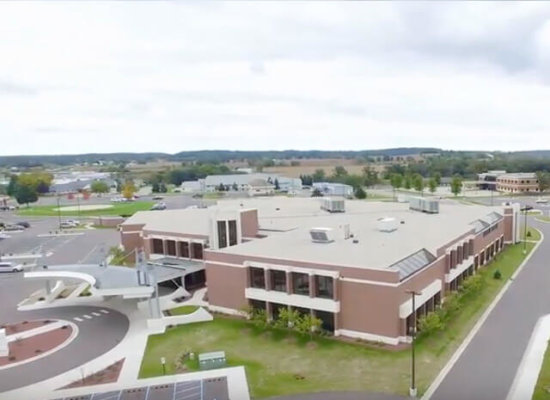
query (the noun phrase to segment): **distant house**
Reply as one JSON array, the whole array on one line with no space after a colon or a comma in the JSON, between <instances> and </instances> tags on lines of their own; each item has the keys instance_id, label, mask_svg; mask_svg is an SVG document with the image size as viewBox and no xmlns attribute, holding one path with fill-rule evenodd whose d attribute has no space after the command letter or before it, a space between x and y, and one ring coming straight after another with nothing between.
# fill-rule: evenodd
<instances>
[{"instance_id":1,"label":"distant house","mask_svg":"<svg viewBox=\"0 0 550 400\"><path fill-rule=\"evenodd\" d=\"M273 195L275 191L275 185L271 183L264 179L254 179L248 183L248 188L249 186L248 192L250 196L264 196Z\"/></svg>"},{"instance_id":2,"label":"distant house","mask_svg":"<svg viewBox=\"0 0 550 400\"><path fill-rule=\"evenodd\" d=\"M259 180L263 180L270 184L275 185L275 181L277 181L280 191L285 192L295 191L301 189L302 183L301 179L284 177L276 174L262 173L251 173L247 174L217 175L209 175L204 179L199 181L201 185L201 191L206 192L213 192L218 190L221 185L229 191L241 191L250 192L250 183Z\"/></svg>"}]
</instances>

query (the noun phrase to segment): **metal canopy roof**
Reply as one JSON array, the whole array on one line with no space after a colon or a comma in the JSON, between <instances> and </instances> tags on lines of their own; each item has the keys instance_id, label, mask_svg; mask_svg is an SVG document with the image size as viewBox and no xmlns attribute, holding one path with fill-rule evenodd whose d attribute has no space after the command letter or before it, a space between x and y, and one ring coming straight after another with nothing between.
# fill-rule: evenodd
<instances>
[{"instance_id":1,"label":"metal canopy roof","mask_svg":"<svg viewBox=\"0 0 550 400\"><path fill-rule=\"evenodd\" d=\"M229 400L227 382L227 378L221 377L219 378L212 378L199 381L187 381L174 383L145 386L115 391L96 393L60 398L55 400Z\"/></svg>"},{"instance_id":2,"label":"metal canopy roof","mask_svg":"<svg viewBox=\"0 0 550 400\"><path fill-rule=\"evenodd\" d=\"M399 274L400 280L402 280L435 261L437 258L425 249L422 249L417 252L402 260L394 264L389 267L391 269L398 270Z\"/></svg>"}]
</instances>

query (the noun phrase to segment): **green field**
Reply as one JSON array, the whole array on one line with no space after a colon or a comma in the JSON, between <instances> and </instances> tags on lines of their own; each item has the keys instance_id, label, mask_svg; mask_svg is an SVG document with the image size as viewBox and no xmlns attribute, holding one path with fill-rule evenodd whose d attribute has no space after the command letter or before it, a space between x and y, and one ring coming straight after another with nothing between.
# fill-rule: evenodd
<instances>
[{"instance_id":1,"label":"green field","mask_svg":"<svg viewBox=\"0 0 550 400\"><path fill-rule=\"evenodd\" d=\"M248 321L217 316L214 321L182 326L170 329L164 334L150 336L141 366L139 378L161 375L160 357L167 357L167 374L197 369L196 363L189 361L180 362L182 355L189 351L196 353L220 350L225 350L229 366L245 365L251 393L255 399L278 395L328 390L364 390L393 393L404 395L408 391L410 375L410 350L393 351L374 346L369 347L355 342L346 342L324 337L308 338L295 333L273 329L263 330L257 328ZM419 338L417 348L417 382L420 393L424 392L460 344L484 311L524 259L522 243L508 247L478 273L483 277L483 288L481 292L464 300L457 315L447 323L446 329L428 336ZM497 269L502 273L502 279L493 279L493 273ZM528 253L534 248L534 243L527 243Z\"/></svg>"},{"instance_id":2,"label":"green field","mask_svg":"<svg viewBox=\"0 0 550 400\"><path fill-rule=\"evenodd\" d=\"M196 311L200 307L196 306L181 306L176 308L175 308L165 311L170 314L169 315L173 316L190 314Z\"/></svg>"},{"instance_id":3,"label":"green field","mask_svg":"<svg viewBox=\"0 0 550 400\"><path fill-rule=\"evenodd\" d=\"M547 349L545 353L542 367L540 372L538 378L533 395L532 400L550 400L550 349Z\"/></svg>"},{"instance_id":4,"label":"green field","mask_svg":"<svg viewBox=\"0 0 550 400\"><path fill-rule=\"evenodd\" d=\"M539 221L549 223L550 221L550 216L546 216L540 215L535 218L535 219Z\"/></svg>"},{"instance_id":5,"label":"green field","mask_svg":"<svg viewBox=\"0 0 550 400\"><path fill-rule=\"evenodd\" d=\"M113 216L117 215L128 216L133 214L138 211L149 210L153 206L154 202L144 201L135 201L137 202L119 203L113 203L111 208L92 210L81 210L79 214L78 210L72 211L57 211L57 205L45 206L41 206L23 207L18 210L18 215L25 216L73 216L71 217L79 216L83 217L92 216ZM61 209L65 206L61 205Z\"/></svg>"}]
</instances>

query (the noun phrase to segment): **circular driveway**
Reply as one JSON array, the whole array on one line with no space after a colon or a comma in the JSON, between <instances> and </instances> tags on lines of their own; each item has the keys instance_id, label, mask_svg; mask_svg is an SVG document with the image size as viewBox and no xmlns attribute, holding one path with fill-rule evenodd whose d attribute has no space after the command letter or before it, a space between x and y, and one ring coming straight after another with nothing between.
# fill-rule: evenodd
<instances>
[{"instance_id":1,"label":"circular driveway","mask_svg":"<svg viewBox=\"0 0 550 400\"><path fill-rule=\"evenodd\" d=\"M107 352L117 345L125 336L129 327L129 321L125 315L115 310L103 307L80 306L51 308L31 311L17 311L17 304L31 293L44 286L44 282L36 281L27 281L19 274L11 274L7 273L0 275L0 324L15 322L23 320L44 319L59 319L71 321L78 326L79 332L76 338L67 346L45 357L32 362L4 370L0 375L0 385L1 391L7 391L48 379L77 367Z\"/></svg>"}]
</instances>

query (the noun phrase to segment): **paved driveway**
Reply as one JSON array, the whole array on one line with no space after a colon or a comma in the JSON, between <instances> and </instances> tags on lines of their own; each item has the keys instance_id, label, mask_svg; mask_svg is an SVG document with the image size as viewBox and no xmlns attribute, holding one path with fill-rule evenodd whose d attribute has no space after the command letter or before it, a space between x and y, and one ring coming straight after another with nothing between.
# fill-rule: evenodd
<instances>
[{"instance_id":1,"label":"paved driveway","mask_svg":"<svg viewBox=\"0 0 550 400\"><path fill-rule=\"evenodd\" d=\"M45 284L41 282L24 280L21 275L3 274L0 277L0 324L23 320L42 319L61 319L68 320L76 324L79 329L79 334L68 346L39 360L4 370L0 371L0 392L6 391L48 379L81 365L107 352L120 342L125 336L129 326L129 322L126 316L114 310L101 307L68 307L45 309L33 311L17 311L16 304L33 291ZM83 318L87 314L91 319ZM105 309L108 313L100 312Z\"/></svg>"},{"instance_id":2,"label":"paved driveway","mask_svg":"<svg viewBox=\"0 0 550 400\"><path fill-rule=\"evenodd\" d=\"M461 400L465 399L488 400L505 400L508 393L537 321L541 316L550 313L550 244L550 224L533 222L531 224L542 230L547 239L542 243L489 316L457 362L449 372L432 397L433 400Z\"/></svg>"}]
</instances>

